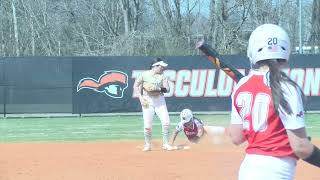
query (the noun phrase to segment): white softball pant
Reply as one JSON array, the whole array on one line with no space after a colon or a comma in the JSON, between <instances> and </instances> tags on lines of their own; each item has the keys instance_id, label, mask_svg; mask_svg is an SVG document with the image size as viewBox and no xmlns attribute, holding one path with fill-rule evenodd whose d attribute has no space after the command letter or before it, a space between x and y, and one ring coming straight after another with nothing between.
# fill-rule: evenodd
<instances>
[{"instance_id":1,"label":"white softball pant","mask_svg":"<svg viewBox=\"0 0 320 180\"><path fill-rule=\"evenodd\" d=\"M296 166L296 159L292 157L277 157L261 155L251 154L246 154L245 158L242 163L240 167L239 174L239 180L293 180L294 178Z\"/></svg>"},{"instance_id":2,"label":"white softball pant","mask_svg":"<svg viewBox=\"0 0 320 180\"><path fill-rule=\"evenodd\" d=\"M152 97L148 96L144 96L144 98L148 101L149 105L149 107L147 108L142 108L144 123L144 128L148 128L152 129L152 124L155 112L157 114L161 122L162 126L169 126L170 124L169 114L167 108L164 96L161 95L161 96Z\"/></svg>"}]
</instances>

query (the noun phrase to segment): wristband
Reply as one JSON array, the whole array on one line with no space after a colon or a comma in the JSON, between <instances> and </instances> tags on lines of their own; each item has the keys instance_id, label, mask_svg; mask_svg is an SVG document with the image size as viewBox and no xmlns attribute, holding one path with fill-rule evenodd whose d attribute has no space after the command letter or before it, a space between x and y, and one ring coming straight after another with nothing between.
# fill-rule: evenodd
<instances>
[{"instance_id":1,"label":"wristband","mask_svg":"<svg viewBox=\"0 0 320 180\"><path fill-rule=\"evenodd\" d=\"M317 167L320 167L320 149L318 147L314 146L312 154L308 157L304 159L303 160Z\"/></svg>"}]
</instances>

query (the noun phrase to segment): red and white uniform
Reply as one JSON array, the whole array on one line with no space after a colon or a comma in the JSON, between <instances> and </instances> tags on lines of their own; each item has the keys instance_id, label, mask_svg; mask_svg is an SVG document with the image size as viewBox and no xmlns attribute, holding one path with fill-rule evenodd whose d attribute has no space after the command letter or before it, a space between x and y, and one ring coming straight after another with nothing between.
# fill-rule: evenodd
<instances>
[{"instance_id":1,"label":"red and white uniform","mask_svg":"<svg viewBox=\"0 0 320 180\"><path fill-rule=\"evenodd\" d=\"M179 122L177 126L176 127L176 131L180 132L181 131L183 130L188 139L188 140L192 140L194 138L198 135L198 129L201 127L203 127L203 123L200 119L194 118L193 119L193 123L191 127L187 127L182 123L184 122Z\"/></svg>"},{"instance_id":2,"label":"red and white uniform","mask_svg":"<svg viewBox=\"0 0 320 180\"><path fill-rule=\"evenodd\" d=\"M285 129L298 129L304 127L305 125L303 117L304 111L300 93L292 84L283 84L281 85L284 92L284 97L290 105L293 113L290 115L286 113L280 106L279 111L279 116L276 112L273 103L271 89L269 86L269 73L263 73L252 70L249 75L241 79L238 83L232 95L232 103L231 124L242 124L243 128L243 132L247 140L248 144L246 151L247 155L241 166L239 174L239 179L244 179L250 175L252 179L259 178L265 174L267 179L292 179L294 174L296 162L296 158L290 146L288 137ZM278 175L275 169L279 169L282 172Z\"/></svg>"}]
</instances>

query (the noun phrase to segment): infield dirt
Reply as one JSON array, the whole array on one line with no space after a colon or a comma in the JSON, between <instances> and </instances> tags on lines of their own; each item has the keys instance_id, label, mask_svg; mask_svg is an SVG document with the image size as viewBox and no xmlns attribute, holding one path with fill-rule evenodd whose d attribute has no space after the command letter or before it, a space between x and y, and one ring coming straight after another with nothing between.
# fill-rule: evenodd
<instances>
[{"instance_id":1,"label":"infield dirt","mask_svg":"<svg viewBox=\"0 0 320 180\"><path fill-rule=\"evenodd\" d=\"M143 142L139 141L101 142L73 143L30 143L0 144L0 180L181 180L210 180L214 179L219 180L233 180L237 179L237 172L244 155L244 146L237 147L223 140L215 141L216 144L204 141L199 144L193 145L187 150L178 150L169 152L162 150L160 142L154 142L152 151L148 152L142 152L140 148ZM316 168L300 160L297 167L296 180L318 180L320 176L319 169ZM312 141L320 146L320 139Z\"/></svg>"}]
</instances>

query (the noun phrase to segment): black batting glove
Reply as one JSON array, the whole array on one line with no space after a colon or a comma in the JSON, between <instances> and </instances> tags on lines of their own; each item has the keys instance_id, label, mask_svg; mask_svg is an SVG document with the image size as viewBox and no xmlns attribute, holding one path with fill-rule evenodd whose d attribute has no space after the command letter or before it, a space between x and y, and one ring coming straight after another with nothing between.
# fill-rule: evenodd
<instances>
[{"instance_id":1,"label":"black batting glove","mask_svg":"<svg viewBox=\"0 0 320 180\"><path fill-rule=\"evenodd\" d=\"M162 87L160 91L162 93L167 93L168 92L166 88Z\"/></svg>"}]
</instances>

